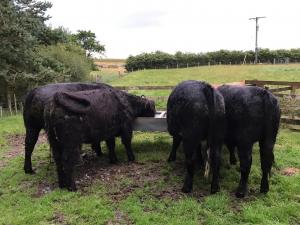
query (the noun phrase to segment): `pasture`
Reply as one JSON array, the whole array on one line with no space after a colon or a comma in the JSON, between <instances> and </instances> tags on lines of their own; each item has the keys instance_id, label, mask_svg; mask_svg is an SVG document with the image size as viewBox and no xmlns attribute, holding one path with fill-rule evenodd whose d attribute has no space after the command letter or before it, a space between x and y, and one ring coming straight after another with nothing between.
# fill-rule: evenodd
<instances>
[{"instance_id":1,"label":"pasture","mask_svg":"<svg viewBox=\"0 0 300 225\"><path fill-rule=\"evenodd\" d=\"M277 140L275 148L275 163L270 180L270 192L266 195L259 194L259 190L261 174L258 145L254 146L253 162L249 180L249 194L243 199L237 199L234 194L239 180L239 171L238 166L230 166L228 151L224 148L222 154L221 178L220 182L221 192L214 195L209 195L210 185L210 180L203 177L203 171L197 171L192 195L181 193L184 172L184 156L182 150L178 150L178 160L172 164L166 162L171 146L171 137L166 133L149 133L135 132L132 145L136 158L136 163L128 164L124 148L118 139L116 146L116 152L120 162L116 166L108 163L107 151L106 146L102 145L105 154L99 159L91 149L89 145L84 145L83 149L84 155L80 164L77 168L77 184L79 191L72 193L58 188L55 166L50 160L49 146L46 140L45 134L41 135L33 155L33 166L36 171L35 175L25 174L23 170L24 138L24 128L21 115L0 119L0 224L183 224L300 224L300 133L281 128ZM300 71L300 65L293 65L271 66L260 65L256 66L217 66L171 70L154 70L133 72L120 79L114 79L109 82L113 85L175 85L182 80L192 79L205 80L212 83L222 83L250 79L282 80L299 81ZM157 95L168 95L168 91L153 91L142 94ZM164 107L166 102L160 102L157 106ZM141 90L134 92L140 94Z\"/></svg>"}]
</instances>

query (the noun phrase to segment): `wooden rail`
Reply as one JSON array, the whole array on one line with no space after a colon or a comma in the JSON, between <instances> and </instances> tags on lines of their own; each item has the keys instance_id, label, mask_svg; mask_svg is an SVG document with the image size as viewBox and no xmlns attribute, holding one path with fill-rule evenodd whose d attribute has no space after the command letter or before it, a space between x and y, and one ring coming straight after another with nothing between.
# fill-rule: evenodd
<instances>
[{"instance_id":1,"label":"wooden rail","mask_svg":"<svg viewBox=\"0 0 300 225\"><path fill-rule=\"evenodd\" d=\"M287 116L282 116L281 119L281 123L289 124L294 125L300 125L300 118L291 118Z\"/></svg>"},{"instance_id":2,"label":"wooden rail","mask_svg":"<svg viewBox=\"0 0 300 225\"><path fill-rule=\"evenodd\" d=\"M270 85L280 85L297 86L299 89L300 87L300 82L296 82L282 81L273 81L257 80L245 80L245 84L255 84L259 86Z\"/></svg>"},{"instance_id":3,"label":"wooden rail","mask_svg":"<svg viewBox=\"0 0 300 225\"><path fill-rule=\"evenodd\" d=\"M300 89L300 82L279 81L273 81L255 80L245 80L245 84L252 85L256 85L258 86L267 88L266 84L267 85L271 85L284 86L286 87L281 87L277 88L269 89L272 93L275 93L289 91L291 95L295 95L297 89Z\"/></svg>"},{"instance_id":4,"label":"wooden rail","mask_svg":"<svg viewBox=\"0 0 300 225\"><path fill-rule=\"evenodd\" d=\"M245 82L237 83L237 85L254 85L266 88L278 97L288 97L292 99L299 100L300 100L300 95L297 95L296 92L297 89L300 89L300 82L278 81L253 80L245 80ZM122 90L128 91L131 90L170 90L174 88L176 86L130 86L132 87L126 86L116 86L115 88ZM281 122L286 124L299 125L300 127L300 118L297 118L293 115L283 115L281 119ZM168 100L168 96L147 96L147 99L148 98L155 101L166 101ZM272 86L280 86L278 87L267 87L271 85ZM287 91L291 92L289 93L281 93ZM212 85L216 87L219 85ZM233 82L232 85L236 85Z\"/></svg>"},{"instance_id":5,"label":"wooden rail","mask_svg":"<svg viewBox=\"0 0 300 225\"><path fill-rule=\"evenodd\" d=\"M172 89L176 86L113 86L116 88L120 90L127 90L125 91L132 90L167 90Z\"/></svg>"}]
</instances>

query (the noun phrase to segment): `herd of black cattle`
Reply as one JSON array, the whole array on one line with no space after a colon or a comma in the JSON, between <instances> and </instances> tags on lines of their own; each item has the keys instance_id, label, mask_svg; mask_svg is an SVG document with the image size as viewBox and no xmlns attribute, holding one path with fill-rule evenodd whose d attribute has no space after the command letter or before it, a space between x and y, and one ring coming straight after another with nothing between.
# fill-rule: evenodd
<instances>
[{"instance_id":1,"label":"herd of black cattle","mask_svg":"<svg viewBox=\"0 0 300 225\"><path fill-rule=\"evenodd\" d=\"M174 88L168 100L167 107L167 120L168 130L173 139L172 149L168 161L176 161L176 151L182 141L185 158L185 163L187 172L182 190L184 192L192 192L194 170L197 164L203 164L203 159L200 142L207 141L208 157L212 170L211 194L219 191L219 177L221 150L223 143L230 150L230 164L236 164L235 149L237 149L240 165L241 178L236 193L236 197L244 197L247 191L248 178L252 162L252 147L255 142L259 142L262 174L260 192L265 193L270 189L268 179L274 159L273 150L279 126L280 116L280 110L277 100L269 91L259 87L251 86L234 86L224 85L215 89L209 83L198 81L184 81ZM135 159L131 146L132 132L133 134L132 123L136 117L153 117L155 113L155 103L151 100L116 89L106 84L62 83L37 87L29 92L25 101L23 116L26 129L24 169L26 173L35 173L32 168L31 157L41 129L46 130L56 165L59 187L75 192L74 169L80 158L81 147L82 143L89 143L98 156L102 155L100 141L105 141L109 151L109 159L112 164L118 161L115 152L115 137L121 137L122 143L125 147L129 161L134 161Z\"/></svg>"}]
</instances>

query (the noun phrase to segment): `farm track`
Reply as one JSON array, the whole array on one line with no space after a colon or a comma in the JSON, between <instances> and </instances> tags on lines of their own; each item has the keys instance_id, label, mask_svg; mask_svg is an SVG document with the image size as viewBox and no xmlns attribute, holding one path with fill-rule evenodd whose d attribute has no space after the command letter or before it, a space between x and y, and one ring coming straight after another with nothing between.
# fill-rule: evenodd
<instances>
[{"instance_id":1,"label":"farm track","mask_svg":"<svg viewBox=\"0 0 300 225\"><path fill-rule=\"evenodd\" d=\"M1 157L0 164L0 168L2 168L6 166L9 160L18 156L25 153L24 152L25 134L12 134L7 136L7 143L9 147L8 151L5 151ZM38 140L36 144L36 147L40 144L46 143L47 142L47 138L45 133L41 133Z\"/></svg>"}]
</instances>

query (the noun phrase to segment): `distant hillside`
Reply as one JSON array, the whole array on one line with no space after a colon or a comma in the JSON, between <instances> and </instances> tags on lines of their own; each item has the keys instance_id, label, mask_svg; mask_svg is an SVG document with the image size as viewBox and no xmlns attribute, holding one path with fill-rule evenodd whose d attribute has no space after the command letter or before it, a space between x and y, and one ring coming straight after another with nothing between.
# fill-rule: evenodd
<instances>
[{"instance_id":1,"label":"distant hillside","mask_svg":"<svg viewBox=\"0 0 300 225\"><path fill-rule=\"evenodd\" d=\"M119 69L124 70L126 60L124 59L97 59L99 60L95 60L94 63L100 68L115 69Z\"/></svg>"},{"instance_id":2,"label":"distant hillside","mask_svg":"<svg viewBox=\"0 0 300 225\"><path fill-rule=\"evenodd\" d=\"M111 82L114 85L125 85L129 86L140 85L175 85L184 80L202 80L211 83L221 83L241 81L247 79L270 80L293 81L300 81L300 64L279 64L275 65L237 65L227 66L223 65L219 66L204 66L181 69L162 69L142 70L130 73L120 79L116 79Z\"/></svg>"}]
</instances>

